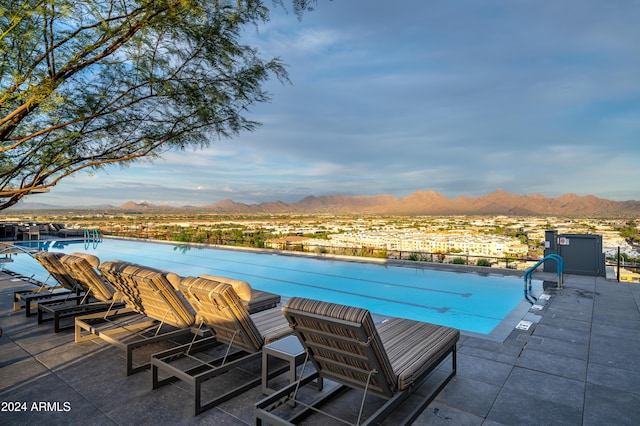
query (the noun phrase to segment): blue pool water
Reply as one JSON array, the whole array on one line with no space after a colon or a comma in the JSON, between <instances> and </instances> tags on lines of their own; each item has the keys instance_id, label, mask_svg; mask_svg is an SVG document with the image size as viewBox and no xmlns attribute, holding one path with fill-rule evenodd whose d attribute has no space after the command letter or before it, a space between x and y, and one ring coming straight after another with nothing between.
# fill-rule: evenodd
<instances>
[{"instance_id":1,"label":"blue pool water","mask_svg":"<svg viewBox=\"0 0 640 426\"><path fill-rule=\"evenodd\" d=\"M429 269L312 258L249 251L229 250L112 239L106 239L99 243L85 245L82 241L73 242L65 241L39 243L41 249L64 252L86 252L96 255L103 261L118 259L163 269L184 276L197 276L201 274L220 275L248 281L255 288L279 294L285 297L299 296L362 307L381 315L401 317L445 325L481 334L489 334L523 299L523 278L496 275L482 276L471 273L446 272ZM14 262L7 267L16 272L45 281L47 273L27 254L14 255Z\"/></svg>"}]
</instances>

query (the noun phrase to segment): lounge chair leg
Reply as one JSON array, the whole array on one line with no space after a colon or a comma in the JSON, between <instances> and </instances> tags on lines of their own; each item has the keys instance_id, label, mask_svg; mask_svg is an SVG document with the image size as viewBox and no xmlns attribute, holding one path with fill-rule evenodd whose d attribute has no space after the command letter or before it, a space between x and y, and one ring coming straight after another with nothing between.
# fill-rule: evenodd
<instances>
[{"instance_id":1,"label":"lounge chair leg","mask_svg":"<svg viewBox=\"0 0 640 426\"><path fill-rule=\"evenodd\" d=\"M410 415L405 418L402 423L404 425L408 425L414 422L417 418L424 410L428 404L430 404L441 391L449 382L456 374L457 368L457 345L453 345L451 352L452 362L452 370L449 374L440 384L436 390L434 390L428 398L422 401L422 403L411 412Z\"/></svg>"},{"instance_id":2,"label":"lounge chair leg","mask_svg":"<svg viewBox=\"0 0 640 426\"><path fill-rule=\"evenodd\" d=\"M93 340L99 337L95 334L91 332L90 328L85 328L85 324L78 319L80 318L75 318L75 343L79 343L81 342ZM82 333L83 329L89 333L84 336Z\"/></svg>"},{"instance_id":3,"label":"lounge chair leg","mask_svg":"<svg viewBox=\"0 0 640 426\"><path fill-rule=\"evenodd\" d=\"M60 322L60 316L58 312L55 312L54 315L54 333L58 333L61 331Z\"/></svg>"}]
</instances>

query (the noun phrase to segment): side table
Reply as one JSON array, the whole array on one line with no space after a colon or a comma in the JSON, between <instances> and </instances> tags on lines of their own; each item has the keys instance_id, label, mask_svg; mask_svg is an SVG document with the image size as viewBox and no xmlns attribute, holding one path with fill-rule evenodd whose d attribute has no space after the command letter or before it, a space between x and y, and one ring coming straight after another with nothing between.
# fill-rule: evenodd
<instances>
[{"instance_id":1,"label":"side table","mask_svg":"<svg viewBox=\"0 0 640 426\"><path fill-rule=\"evenodd\" d=\"M268 357L271 356L281 359L289 363L289 383L294 383L297 379L296 368L304 361L306 353L300 342L296 336L292 335L263 346L262 351L262 393L268 396L277 390L268 387L269 374L268 369ZM322 390L323 384L323 380L320 376L315 384L318 390Z\"/></svg>"}]
</instances>

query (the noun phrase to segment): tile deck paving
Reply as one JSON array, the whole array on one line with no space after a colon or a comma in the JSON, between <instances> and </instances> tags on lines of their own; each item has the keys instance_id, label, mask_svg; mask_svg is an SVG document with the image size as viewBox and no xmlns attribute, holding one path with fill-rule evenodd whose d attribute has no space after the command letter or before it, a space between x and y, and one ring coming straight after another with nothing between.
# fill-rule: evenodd
<instances>
[{"instance_id":1,"label":"tile deck paving","mask_svg":"<svg viewBox=\"0 0 640 426\"><path fill-rule=\"evenodd\" d=\"M529 331L513 329L502 342L464 333L458 345L458 374L422 413L413 425L516 425L545 424L594 426L607 424L640 425L640 284L611 282L602 277L565 275L564 289L547 284L545 292L551 296L541 310L531 310L525 315L535 320ZM124 371L124 356L119 350L100 340L75 344L72 329L55 334L50 323L38 325L36 319L12 310L13 290L27 285L4 272L0 272L0 326L4 332L0 340L0 400L3 404L0 419L2 425L73 425L78 424L109 425L175 425L188 424L253 425L253 404L263 397L259 386L194 418L192 411L192 396L186 388L177 384L151 390L151 373L146 371L127 377ZM333 403L330 409L337 415L358 405L360 396L348 393L345 400ZM393 426L415 400L411 398L383 423ZM332 425L336 422L314 414L304 424ZM11 402L26 405L26 411L9 411ZM553 274L535 273L535 279L554 279ZM428 392L428 381L418 393Z\"/></svg>"}]
</instances>

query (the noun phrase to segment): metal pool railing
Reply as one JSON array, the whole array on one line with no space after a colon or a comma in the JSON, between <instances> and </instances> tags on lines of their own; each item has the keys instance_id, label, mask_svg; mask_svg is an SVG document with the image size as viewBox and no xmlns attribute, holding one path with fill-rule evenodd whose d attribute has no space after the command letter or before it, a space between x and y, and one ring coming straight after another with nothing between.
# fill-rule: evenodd
<instances>
[{"instance_id":1,"label":"metal pool railing","mask_svg":"<svg viewBox=\"0 0 640 426\"><path fill-rule=\"evenodd\" d=\"M557 267L558 283L557 285L559 289L563 288L563 278L564 262L563 258L559 255L555 254L549 254L532 266L525 271L524 278L524 298L530 301L529 297L535 298L531 295L532 283L532 277L533 273L537 268L539 266L548 260L555 260Z\"/></svg>"}]
</instances>

